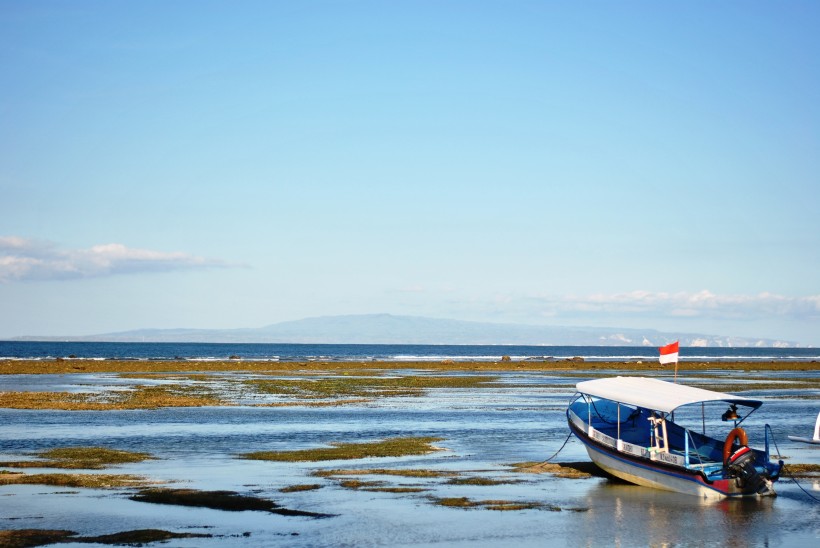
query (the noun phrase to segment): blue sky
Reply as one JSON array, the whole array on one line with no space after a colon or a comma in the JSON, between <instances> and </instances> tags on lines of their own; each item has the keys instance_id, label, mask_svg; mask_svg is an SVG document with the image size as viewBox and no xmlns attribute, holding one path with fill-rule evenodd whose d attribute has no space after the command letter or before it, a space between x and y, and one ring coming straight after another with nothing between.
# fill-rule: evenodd
<instances>
[{"instance_id":1,"label":"blue sky","mask_svg":"<svg viewBox=\"0 0 820 548\"><path fill-rule=\"evenodd\" d=\"M233 328L258 326L312 316L384 312L481 321L636 327L781 339L820 346L820 34L820 4L813 2L515 2L447 1L367 2L0 1L0 335L80 335L149 327Z\"/></svg>"}]
</instances>

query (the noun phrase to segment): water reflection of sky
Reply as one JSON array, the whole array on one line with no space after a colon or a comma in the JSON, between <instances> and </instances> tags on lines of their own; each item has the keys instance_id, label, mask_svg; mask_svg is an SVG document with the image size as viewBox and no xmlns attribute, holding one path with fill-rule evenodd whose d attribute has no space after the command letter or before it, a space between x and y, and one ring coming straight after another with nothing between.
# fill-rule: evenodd
<instances>
[{"instance_id":1,"label":"water reflection of sky","mask_svg":"<svg viewBox=\"0 0 820 548\"><path fill-rule=\"evenodd\" d=\"M128 500L124 493L28 486L0 486L0 528L65 528L91 535L145 527L218 534L218 540L174 540L174 546L271 546L410 545L429 544L491 546L514 543L524 546L668 545L673 544L724 545L815 546L820 532L820 511L790 481L776 484L780 496L774 499L704 503L698 498L611 482L601 478L575 480L512 472L511 463L544 460L558 449L568 434L564 412L576 382L585 378L582 371L569 376L514 371L502 374L501 384L484 388L429 390L424 397L387 398L361 405L337 407L226 407L94 412L0 410L0 460L11 460L50 447L100 445L155 454L159 459L120 467L111 471L139 474L197 489L227 489L269 498L288 507L339 515L323 520L152 505ZM316 463L277 463L236 459L236 455L249 451L311 448L334 442L368 441L398 436L437 436L446 450L425 456ZM810 435L820 402L798 399L804 392L778 388L746 424L752 443L761 444L763 423L771 423L781 451L793 462L819 463L820 450L788 441L786 435ZM512 484L489 486L450 485L441 479L377 478L398 486L416 485L428 490L421 494L374 493L341 488L337 481L310 476L312 471L344 467L425 468L522 481ZM127 379L112 375L6 376L3 389L58 390L111 390L146 383L145 379ZM561 511L537 510L507 512L439 507L429 497L468 497L474 500L544 501ZM580 443L570 441L557 460L569 462L589 460ZM321 483L319 491L283 494L279 488L303 483ZM710 419L706 430L729 429L725 423ZM237 375L221 375L215 384L236 382ZM804 487L820 491L820 482L804 481ZM735 374L725 374L731 383L736 384Z\"/></svg>"}]
</instances>

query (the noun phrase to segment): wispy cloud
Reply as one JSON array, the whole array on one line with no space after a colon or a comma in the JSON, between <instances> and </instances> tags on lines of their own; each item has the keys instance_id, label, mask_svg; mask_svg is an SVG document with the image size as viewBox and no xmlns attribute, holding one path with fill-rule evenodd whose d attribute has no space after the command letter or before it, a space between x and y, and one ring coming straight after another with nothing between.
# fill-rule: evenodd
<instances>
[{"instance_id":1,"label":"wispy cloud","mask_svg":"<svg viewBox=\"0 0 820 548\"><path fill-rule=\"evenodd\" d=\"M408 285L400 287L395 290L400 293L414 293L418 294L425 293L429 291L425 286L416 284L417 285Z\"/></svg>"},{"instance_id":2,"label":"wispy cloud","mask_svg":"<svg viewBox=\"0 0 820 548\"><path fill-rule=\"evenodd\" d=\"M439 304L446 307L438 312L446 317L456 314L464 318L525 323L557 322L611 324L634 324L638 322L651 326L656 320L737 321L780 320L806 322L820 322L820 295L789 296L768 292L753 294L718 294L708 290L689 292L659 292L637 290L628 292L581 294L498 294L493 296L460 293L454 294L438 294Z\"/></svg>"},{"instance_id":3,"label":"wispy cloud","mask_svg":"<svg viewBox=\"0 0 820 548\"><path fill-rule=\"evenodd\" d=\"M793 297L767 292L752 295L734 294L719 295L707 290L695 292L665 292L633 291L624 293L557 296L539 296L527 299L529 307L538 309L543 316L590 314L617 315L653 315L723 319L754 319L770 317L811 318L820 319L820 295Z\"/></svg>"},{"instance_id":4,"label":"wispy cloud","mask_svg":"<svg viewBox=\"0 0 820 548\"><path fill-rule=\"evenodd\" d=\"M223 261L204 258L181 252L165 252L127 247L117 243L97 245L87 249L64 249L52 242L11 236L0 236L0 283L30 280L60 280L95 277L144 272L163 272L179 270L233 266Z\"/></svg>"}]
</instances>

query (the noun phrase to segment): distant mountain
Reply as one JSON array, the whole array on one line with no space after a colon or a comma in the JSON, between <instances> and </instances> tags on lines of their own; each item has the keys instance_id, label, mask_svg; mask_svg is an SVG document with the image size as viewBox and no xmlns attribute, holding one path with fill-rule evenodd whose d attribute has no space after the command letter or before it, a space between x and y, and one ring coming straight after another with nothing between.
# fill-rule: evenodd
<instances>
[{"instance_id":1,"label":"distant mountain","mask_svg":"<svg viewBox=\"0 0 820 548\"><path fill-rule=\"evenodd\" d=\"M378 344L429 344L548 345L659 346L679 339L683 347L795 347L795 342L686 333L662 332L656 330L589 327L561 327L518 324L487 323L384 314L317 317L278 323L259 328L217 330L203 329L146 329L79 337L22 337L17 340L55 340L129 342L292 343Z\"/></svg>"}]
</instances>

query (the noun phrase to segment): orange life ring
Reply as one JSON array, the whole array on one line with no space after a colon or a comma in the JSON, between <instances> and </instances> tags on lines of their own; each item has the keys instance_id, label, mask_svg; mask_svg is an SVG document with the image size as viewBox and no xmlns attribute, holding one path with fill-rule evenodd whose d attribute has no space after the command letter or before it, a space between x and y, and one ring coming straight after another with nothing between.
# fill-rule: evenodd
<instances>
[{"instance_id":1,"label":"orange life ring","mask_svg":"<svg viewBox=\"0 0 820 548\"><path fill-rule=\"evenodd\" d=\"M726 463L732 451L733 444L736 439L739 440L740 446L748 445L748 440L746 432L741 427L736 427L729 433L725 441L723 451L723 461Z\"/></svg>"}]
</instances>

